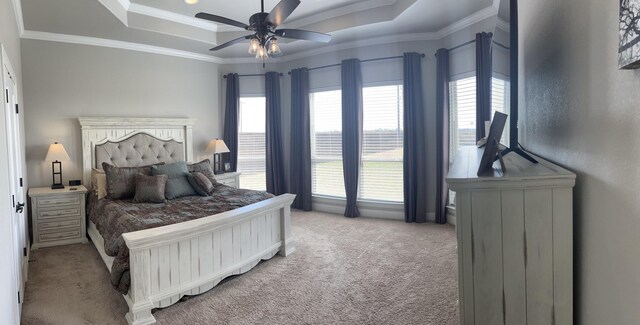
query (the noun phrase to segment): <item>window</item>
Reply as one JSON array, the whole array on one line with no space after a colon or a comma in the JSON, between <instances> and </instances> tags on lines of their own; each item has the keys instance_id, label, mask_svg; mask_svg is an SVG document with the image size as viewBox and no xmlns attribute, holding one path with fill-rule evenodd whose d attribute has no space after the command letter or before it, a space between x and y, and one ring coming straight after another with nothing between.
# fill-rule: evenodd
<instances>
[{"instance_id":1,"label":"window","mask_svg":"<svg viewBox=\"0 0 640 325\"><path fill-rule=\"evenodd\" d=\"M475 145L476 119L476 77L474 76L457 80L450 82L450 143L449 154L450 164L454 160L457 150L462 146ZM510 83L500 77L492 77L492 96L491 101L492 115L497 111L507 114L509 114L510 97ZM501 139L501 143L508 146L509 136L509 123L507 122ZM455 193L450 191L450 204L454 205L455 197Z\"/></svg>"},{"instance_id":2,"label":"window","mask_svg":"<svg viewBox=\"0 0 640 325\"><path fill-rule=\"evenodd\" d=\"M450 82L450 146L449 150L450 164L455 159L455 154L460 147L464 146L475 145L476 129L476 77L472 77L461 79Z\"/></svg>"},{"instance_id":3,"label":"window","mask_svg":"<svg viewBox=\"0 0 640 325\"><path fill-rule=\"evenodd\" d=\"M363 129L361 170L359 192L359 198L366 200L375 200L403 202L403 85L392 85L390 86L363 87Z\"/></svg>"},{"instance_id":4,"label":"window","mask_svg":"<svg viewBox=\"0 0 640 325\"><path fill-rule=\"evenodd\" d=\"M341 90L336 90L332 91L325 91L310 93L311 137L312 188L312 193L315 195L339 197L345 197L342 158L342 143Z\"/></svg>"},{"instance_id":5,"label":"window","mask_svg":"<svg viewBox=\"0 0 640 325\"><path fill-rule=\"evenodd\" d=\"M455 154L461 146L475 145L476 119L476 76L457 80L450 82L450 162L453 162ZM509 86L509 82L495 76L492 80L492 93L491 104L492 110L491 117L497 111L507 114L509 114L510 95ZM509 133L509 126L507 122L500 142L505 145L508 145Z\"/></svg>"},{"instance_id":6,"label":"window","mask_svg":"<svg viewBox=\"0 0 640 325\"><path fill-rule=\"evenodd\" d=\"M242 173L240 177L240 187L248 189L266 191L266 155L265 126L266 102L265 97L241 97L239 111L239 129L238 158L238 165L237 170Z\"/></svg>"},{"instance_id":7,"label":"window","mask_svg":"<svg viewBox=\"0 0 640 325\"><path fill-rule=\"evenodd\" d=\"M492 80L492 116L497 111L509 115L510 111L509 109L510 105L510 83L508 80L504 80L503 77L494 77ZM509 147L509 141L510 125L508 119L501 138L501 144Z\"/></svg>"}]
</instances>

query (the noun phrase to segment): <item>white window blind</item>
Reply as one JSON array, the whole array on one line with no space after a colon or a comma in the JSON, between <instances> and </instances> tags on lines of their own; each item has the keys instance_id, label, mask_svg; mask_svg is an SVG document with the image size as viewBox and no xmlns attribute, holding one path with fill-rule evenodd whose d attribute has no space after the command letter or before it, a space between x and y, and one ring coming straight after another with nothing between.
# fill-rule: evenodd
<instances>
[{"instance_id":1,"label":"white window blind","mask_svg":"<svg viewBox=\"0 0 640 325\"><path fill-rule=\"evenodd\" d=\"M462 146L475 145L476 115L476 76L450 82L450 153L449 155L451 164L454 160L456 151ZM491 104L492 110L491 117L497 111L507 114L509 114L510 97L510 87L509 82L500 78L492 77L492 84ZM509 134L509 123L507 120L500 143L508 146ZM453 205L455 198L455 194L450 191L450 201Z\"/></svg>"},{"instance_id":2,"label":"white window blind","mask_svg":"<svg viewBox=\"0 0 640 325\"><path fill-rule=\"evenodd\" d=\"M509 107L510 107L510 85L509 81L504 80L500 78L492 77L492 116L497 111L509 115L510 113ZM501 144L509 147L509 141L510 125L508 119L501 138Z\"/></svg>"},{"instance_id":3,"label":"white window blind","mask_svg":"<svg viewBox=\"0 0 640 325\"><path fill-rule=\"evenodd\" d=\"M248 189L266 191L266 153L265 130L265 122L266 104L265 97L240 97L239 118L238 171L241 172L240 181L240 187Z\"/></svg>"},{"instance_id":4,"label":"white window blind","mask_svg":"<svg viewBox=\"0 0 640 325\"><path fill-rule=\"evenodd\" d=\"M332 91L326 91L314 92L310 94L311 135L312 191L313 195L329 196L336 197L345 197L342 160L342 134L341 101L341 90L336 90Z\"/></svg>"},{"instance_id":5,"label":"white window blind","mask_svg":"<svg viewBox=\"0 0 640 325\"><path fill-rule=\"evenodd\" d=\"M402 85L391 85L389 86L363 87L363 129L361 170L359 192L359 199L403 202L403 90Z\"/></svg>"},{"instance_id":6,"label":"white window blind","mask_svg":"<svg viewBox=\"0 0 640 325\"><path fill-rule=\"evenodd\" d=\"M450 162L454 161L456 151L462 146L475 145L476 129L476 78L474 76L450 82L450 145L449 152Z\"/></svg>"}]
</instances>

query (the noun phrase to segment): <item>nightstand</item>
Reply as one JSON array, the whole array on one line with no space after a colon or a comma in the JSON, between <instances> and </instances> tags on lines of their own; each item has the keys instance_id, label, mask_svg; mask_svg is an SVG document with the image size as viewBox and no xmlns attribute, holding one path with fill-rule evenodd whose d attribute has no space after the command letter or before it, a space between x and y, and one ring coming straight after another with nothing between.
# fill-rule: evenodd
<instances>
[{"instance_id":1,"label":"nightstand","mask_svg":"<svg viewBox=\"0 0 640 325\"><path fill-rule=\"evenodd\" d=\"M32 188L29 189L29 195L31 199L33 238L33 242L32 249L77 243L87 243L86 233L85 198L88 189L81 185L80 186L66 187L63 189L51 189L50 187ZM70 190L70 188L76 188L76 190Z\"/></svg>"},{"instance_id":2,"label":"nightstand","mask_svg":"<svg viewBox=\"0 0 640 325\"><path fill-rule=\"evenodd\" d=\"M214 175L215 178L218 183L229 186L238 188L239 184L239 176L242 174L239 172L228 172L226 173L218 174Z\"/></svg>"}]
</instances>

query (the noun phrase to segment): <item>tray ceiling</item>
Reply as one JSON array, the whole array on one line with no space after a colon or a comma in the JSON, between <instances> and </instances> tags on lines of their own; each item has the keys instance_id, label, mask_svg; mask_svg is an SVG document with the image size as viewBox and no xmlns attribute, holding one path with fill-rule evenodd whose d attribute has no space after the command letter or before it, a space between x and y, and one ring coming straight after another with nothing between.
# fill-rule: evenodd
<instances>
[{"instance_id":1,"label":"tray ceiling","mask_svg":"<svg viewBox=\"0 0 640 325\"><path fill-rule=\"evenodd\" d=\"M214 53L207 51L211 47L248 33L242 29L193 18L196 13L202 11L246 22L250 16L260 10L260 2L256 0L242 0L226 1L200 0L196 5L189 5L181 0L14 0L19 9L21 5L25 38L61 40L77 40L71 43L81 43L86 40L90 43L132 44L149 49L161 48L178 53L191 53L194 57L219 62L252 59L246 52L247 44L238 44ZM329 45L305 41L284 42L281 46L285 55L281 60L296 53L301 54L307 50L355 42L364 44L386 39L439 38L463 21L469 24L488 18L496 13L497 0L303 0L295 12L288 18L283 27L306 29L333 34L333 39ZM270 11L280 0L265 0L265 11Z\"/></svg>"}]
</instances>

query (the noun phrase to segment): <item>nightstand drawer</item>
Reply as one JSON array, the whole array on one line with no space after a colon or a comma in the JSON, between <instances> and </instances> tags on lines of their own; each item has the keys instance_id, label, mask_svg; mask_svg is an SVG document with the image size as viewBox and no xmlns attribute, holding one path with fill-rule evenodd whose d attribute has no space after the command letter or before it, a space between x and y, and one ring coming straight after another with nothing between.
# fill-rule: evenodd
<instances>
[{"instance_id":1,"label":"nightstand drawer","mask_svg":"<svg viewBox=\"0 0 640 325\"><path fill-rule=\"evenodd\" d=\"M81 215L81 207L66 207L66 208L50 210L38 210L38 220L54 218L72 217Z\"/></svg>"},{"instance_id":2,"label":"nightstand drawer","mask_svg":"<svg viewBox=\"0 0 640 325\"><path fill-rule=\"evenodd\" d=\"M77 195L72 195L70 196L52 196L44 198L38 198L37 201L38 207L48 207L60 205L71 204L80 204L80 197Z\"/></svg>"},{"instance_id":3,"label":"nightstand drawer","mask_svg":"<svg viewBox=\"0 0 640 325\"><path fill-rule=\"evenodd\" d=\"M40 233L39 236L39 241L43 242L50 241L57 241L62 240L79 238L81 237L81 233L80 229L69 229L61 232L45 233Z\"/></svg>"},{"instance_id":4,"label":"nightstand drawer","mask_svg":"<svg viewBox=\"0 0 640 325\"><path fill-rule=\"evenodd\" d=\"M81 225L81 221L78 217L77 219L63 220L57 221L39 222L38 224L38 228L42 231L46 230L47 229L56 229L64 227L70 227L74 226L78 227Z\"/></svg>"}]
</instances>

